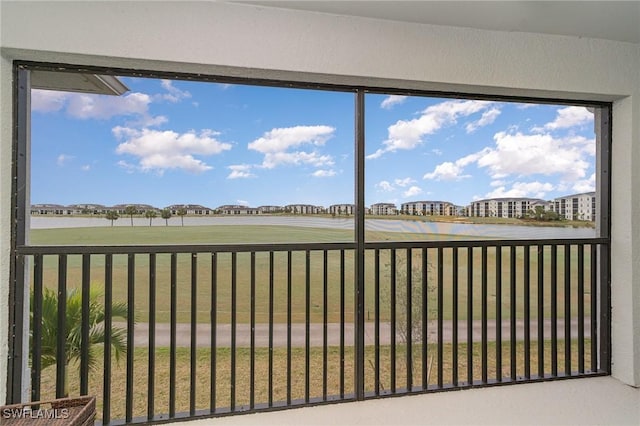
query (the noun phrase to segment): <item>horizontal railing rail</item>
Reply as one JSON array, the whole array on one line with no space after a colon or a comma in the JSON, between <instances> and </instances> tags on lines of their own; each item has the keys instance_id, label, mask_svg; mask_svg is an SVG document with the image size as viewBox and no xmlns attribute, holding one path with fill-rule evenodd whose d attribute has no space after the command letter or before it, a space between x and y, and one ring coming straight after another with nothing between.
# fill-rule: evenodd
<instances>
[{"instance_id":1,"label":"horizontal railing rail","mask_svg":"<svg viewBox=\"0 0 640 426\"><path fill-rule=\"evenodd\" d=\"M601 358L601 335L609 327L599 302L603 283L600 267L607 238L564 240L509 240L366 242L364 246L364 276L357 277L357 243L302 243L288 244L128 246L23 246L16 248L16 262L24 268L31 291L30 360L32 401L76 394L96 394L101 424L143 423L268 410L357 399L359 393L366 398L605 374ZM364 324L358 324L355 309L358 282L364 287ZM364 355L357 355L358 328L364 329ZM364 368L363 389L356 389L358 368Z\"/></svg>"}]
</instances>

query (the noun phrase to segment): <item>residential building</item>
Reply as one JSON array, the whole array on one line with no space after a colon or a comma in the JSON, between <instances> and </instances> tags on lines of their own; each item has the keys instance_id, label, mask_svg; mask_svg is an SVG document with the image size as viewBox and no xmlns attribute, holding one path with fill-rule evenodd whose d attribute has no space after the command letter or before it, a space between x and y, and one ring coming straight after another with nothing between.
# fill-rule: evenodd
<instances>
[{"instance_id":1,"label":"residential building","mask_svg":"<svg viewBox=\"0 0 640 426\"><path fill-rule=\"evenodd\" d=\"M244 205L223 205L216 208L217 214L230 215L255 215L260 214L260 210L256 208L249 207Z\"/></svg>"},{"instance_id":2,"label":"residential building","mask_svg":"<svg viewBox=\"0 0 640 426\"><path fill-rule=\"evenodd\" d=\"M529 211L535 209L536 205L545 207L549 204L542 199L530 198L494 198L492 199L485 199L472 202L467 209L467 214L471 217L486 217L509 218L521 218L526 216Z\"/></svg>"},{"instance_id":3,"label":"residential building","mask_svg":"<svg viewBox=\"0 0 640 426\"><path fill-rule=\"evenodd\" d=\"M325 208L318 206L307 204L289 204L284 207L284 211L289 213L298 214L319 214L323 212Z\"/></svg>"},{"instance_id":4,"label":"residential building","mask_svg":"<svg viewBox=\"0 0 640 426\"><path fill-rule=\"evenodd\" d=\"M596 192L588 192L555 198L550 204L550 210L554 211L567 220L573 220L596 221Z\"/></svg>"},{"instance_id":5,"label":"residential building","mask_svg":"<svg viewBox=\"0 0 640 426\"><path fill-rule=\"evenodd\" d=\"M355 204L336 204L329 206L328 211L329 214L334 215L351 215L355 214Z\"/></svg>"},{"instance_id":6,"label":"residential building","mask_svg":"<svg viewBox=\"0 0 640 426\"><path fill-rule=\"evenodd\" d=\"M401 204L401 213L407 215L420 215L424 216L429 215L452 216L456 215L457 210L455 205L453 203L445 201L414 201Z\"/></svg>"},{"instance_id":7,"label":"residential building","mask_svg":"<svg viewBox=\"0 0 640 426\"><path fill-rule=\"evenodd\" d=\"M262 214L277 213L282 213L284 210L282 206L268 205L264 205L266 206L261 206L257 207L258 211Z\"/></svg>"},{"instance_id":8,"label":"residential building","mask_svg":"<svg viewBox=\"0 0 640 426\"><path fill-rule=\"evenodd\" d=\"M179 209L185 209L187 215L193 215L198 216L205 215L209 215L213 214L213 210L207 207L201 205L193 204L176 204L165 207L170 211L172 215L176 215Z\"/></svg>"},{"instance_id":9,"label":"residential building","mask_svg":"<svg viewBox=\"0 0 640 426\"><path fill-rule=\"evenodd\" d=\"M160 209L153 206L146 204L118 204L111 207L111 210L115 210L118 214L122 215L126 214L127 207L132 206L136 208L136 214L143 215L147 212L145 211L154 210L156 211Z\"/></svg>"},{"instance_id":10,"label":"residential building","mask_svg":"<svg viewBox=\"0 0 640 426\"><path fill-rule=\"evenodd\" d=\"M62 205L56 204L33 204L30 209L30 213L33 215L69 215L73 214L73 209L67 207Z\"/></svg>"},{"instance_id":11,"label":"residential building","mask_svg":"<svg viewBox=\"0 0 640 426\"><path fill-rule=\"evenodd\" d=\"M377 203L371 205L370 210L370 214L375 215L396 215L398 212L397 206L392 203Z\"/></svg>"}]
</instances>

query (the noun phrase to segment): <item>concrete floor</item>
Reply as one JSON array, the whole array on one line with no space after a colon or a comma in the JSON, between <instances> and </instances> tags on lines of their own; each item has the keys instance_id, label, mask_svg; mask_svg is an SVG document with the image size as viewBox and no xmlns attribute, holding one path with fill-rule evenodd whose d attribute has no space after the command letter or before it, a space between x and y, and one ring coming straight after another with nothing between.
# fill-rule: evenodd
<instances>
[{"instance_id":1,"label":"concrete floor","mask_svg":"<svg viewBox=\"0 0 640 426\"><path fill-rule=\"evenodd\" d=\"M224 426L299 426L303 425L360 426L390 425L397 426L420 425L625 425L640 426L640 389L629 387L611 377L597 377L530 384L515 385L372 400L293 409L275 412L241 415L176 423L185 426L203 426L207 425Z\"/></svg>"}]
</instances>

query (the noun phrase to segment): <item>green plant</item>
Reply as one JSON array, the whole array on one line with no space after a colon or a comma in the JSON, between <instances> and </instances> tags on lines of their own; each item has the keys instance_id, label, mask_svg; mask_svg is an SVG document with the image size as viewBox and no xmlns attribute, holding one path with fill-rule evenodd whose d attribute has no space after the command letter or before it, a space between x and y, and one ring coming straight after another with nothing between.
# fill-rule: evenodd
<instances>
[{"instance_id":1,"label":"green plant","mask_svg":"<svg viewBox=\"0 0 640 426\"><path fill-rule=\"evenodd\" d=\"M126 352L126 330L118 327L113 327L107 332L104 326L106 312L105 307L101 300L102 293L100 289L92 287L89 294L88 324L89 328L89 349L88 364L91 370L98 366L97 346L104 345L108 332L111 344L112 352L117 362ZM43 294L41 316L42 314L41 331L41 369L57 364L58 312L58 294L54 291L45 287ZM82 341L82 293L75 288L67 292L66 305L64 338L65 344L65 366L79 362L81 357ZM127 319L128 315L126 303L114 303L111 308L111 317ZM33 308L31 314L31 348L33 345ZM34 306L34 295L32 291L30 307ZM65 389L67 389L67 381L65 377Z\"/></svg>"}]
</instances>

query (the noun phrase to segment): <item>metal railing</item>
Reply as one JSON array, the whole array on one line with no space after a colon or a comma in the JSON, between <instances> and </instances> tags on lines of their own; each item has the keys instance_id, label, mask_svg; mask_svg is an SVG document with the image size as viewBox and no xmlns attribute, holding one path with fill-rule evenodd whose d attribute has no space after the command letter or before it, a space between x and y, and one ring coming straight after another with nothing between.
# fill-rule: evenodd
<instances>
[{"instance_id":1,"label":"metal railing","mask_svg":"<svg viewBox=\"0 0 640 426\"><path fill-rule=\"evenodd\" d=\"M20 246L15 256L32 290L30 338L31 397L33 401L70 394L97 394L101 424L140 423L278 409L399 394L608 374L608 240L598 239L570 240L411 242L366 242L360 260L357 243L197 246L125 246L112 247ZM51 324L55 324L55 347L48 346ZM45 357L55 357L55 367L42 367ZM53 290L58 304L52 308L46 294ZM126 307L126 314L116 312L115 305ZM80 302L70 300L71 293L79 297ZM103 340L95 338L106 329ZM124 359L115 357L121 348ZM103 316L94 314L103 307Z\"/></svg>"}]
</instances>

